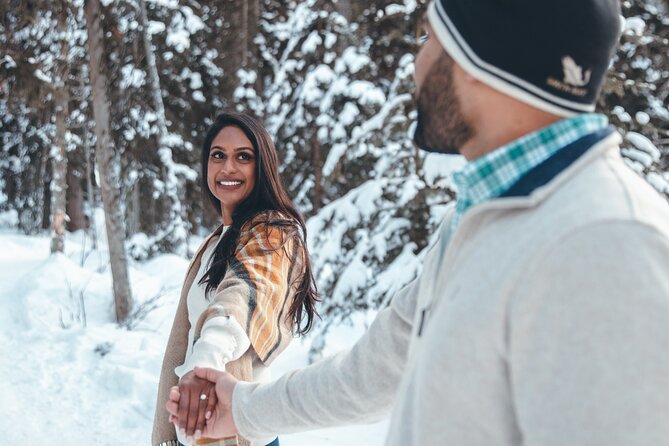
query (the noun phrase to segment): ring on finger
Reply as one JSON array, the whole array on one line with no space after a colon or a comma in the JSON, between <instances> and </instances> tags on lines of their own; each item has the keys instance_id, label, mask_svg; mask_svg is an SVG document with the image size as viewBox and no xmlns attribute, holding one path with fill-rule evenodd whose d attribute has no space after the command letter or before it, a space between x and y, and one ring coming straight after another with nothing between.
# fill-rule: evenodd
<instances>
[{"instance_id":1,"label":"ring on finger","mask_svg":"<svg viewBox=\"0 0 669 446\"><path fill-rule=\"evenodd\" d=\"M201 399L199 400L205 400L209 397L204 393L202 393L199 398Z\"/></svg>"}]
</instances>

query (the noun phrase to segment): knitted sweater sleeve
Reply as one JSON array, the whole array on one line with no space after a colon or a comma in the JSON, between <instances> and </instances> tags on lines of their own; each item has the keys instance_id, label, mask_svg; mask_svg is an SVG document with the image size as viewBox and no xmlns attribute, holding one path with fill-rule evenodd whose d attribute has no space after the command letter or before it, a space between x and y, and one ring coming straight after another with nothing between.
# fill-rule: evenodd
<instances>
[{"instance_id":1,"label":"knitted sweater sleeve","mask_svg":"<svg viewBox=\"0 0 669 446\"><path fill-rule=\"evenodd\" d=\"M240 434L251 440L264 437L271 433L287 433L344 424L373 422L388 414L395 398L400 380L405 367L415 305L416 281L401 290L394 298L390 306L379 313L367 332L351 349L321 361L301 370L290 373L271 383L237 383L233 393L233 417Z\"/></svg>"},{"instance_id":2,"label":"knitted sweater sleeve","mask_svg":"<svg viewBox=\"0 0 669 446\"><path fill-rule=\"evenodd\" d=\"M225 365L229 362L240 358L250 345L249 339L246 333L236 320L228 316L210 318L203 326L200 337L193 346L192 353L181 366L175 368L176 375L180 378L196 367L207 367L225 371Z\"/></svg>"},{"instance_id":3,"label":"knitted sweater sleeve","mask_svg":"<svg viewBox=\"0 0 669 446\"><path fill-rule=\"evenodd\" d=\"M637 222L606 222L580 229L568 235L541 254L526 272L526 279L517 291L509 311L509 376L519 428L524 444L549 446L606 444L610 446L663 444L669 436L669 358L666 353L669 340L669 236Z\"/></svg>"}]
</instances>

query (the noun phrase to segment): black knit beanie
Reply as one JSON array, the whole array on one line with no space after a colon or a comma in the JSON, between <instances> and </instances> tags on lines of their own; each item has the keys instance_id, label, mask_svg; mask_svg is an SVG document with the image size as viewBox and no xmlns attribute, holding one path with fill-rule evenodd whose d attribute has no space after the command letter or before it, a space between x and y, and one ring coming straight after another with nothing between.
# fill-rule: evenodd
<instances>
[{"instance_id":1,"label":"black knit beanie","mask_svg":"<svg viewBox=\"0 0 669 446\"><path fill-rule=\"evenodd\" d=\"M438 41L461 68L482 82L499 91L535 107L560 116L566 116L593 111L610 62L618 43L621 25L619 0L433 0L428 9L428 18Z\"/></svg>"}]
</instances>

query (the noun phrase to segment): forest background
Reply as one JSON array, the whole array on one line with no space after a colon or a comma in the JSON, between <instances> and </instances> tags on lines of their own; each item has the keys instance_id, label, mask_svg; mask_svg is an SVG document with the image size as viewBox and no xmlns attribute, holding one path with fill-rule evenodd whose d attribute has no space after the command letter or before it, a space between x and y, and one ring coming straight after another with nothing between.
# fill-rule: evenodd
<instances>
[{"instance_id":1,"label":"forest background","mask_svg":"<svg viewBox=\"0 0 669 446\"><path fill-rule=\"evenodd\" d=\"M190 238L203 236L216 225L218 216L205 207L199 180L200 147L211 120L222 110L248 111L263 119L275 141L282 161L282 175L291 196L308 220L309 244L323 301L311 353L315 355L323 348L326 332L361 311L378 308L418 273L426 246L455 194L449 175L465 162L458 156L428 155L417 150L411 140L415 118L412 71L426 0L359 2L351 0L50 0L5 0L0 6L0 227L30 235L50 234L51 252L64 252L65 232L83 231L90 238L89 251L94 251L101 237L108 243L115 305L112 318L130 330L153 309L150 302L135 301L128 277L128 262L145 262L167 252L186 258L193 254ZM598 106L624 137L622 153L627 163L669 201L669 2L657 0L623 0L624 31ZM106 233L96 233L92 215L103 208Z\"/></svg>"}]
</instances>

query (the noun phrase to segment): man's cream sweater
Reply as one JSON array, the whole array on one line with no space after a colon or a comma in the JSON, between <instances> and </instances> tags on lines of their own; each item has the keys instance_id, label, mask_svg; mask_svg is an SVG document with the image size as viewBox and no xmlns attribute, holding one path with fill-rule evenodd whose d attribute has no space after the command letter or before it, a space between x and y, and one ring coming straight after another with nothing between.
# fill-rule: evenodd
<instances>
[{"instance_id":1,"label":"man's cream sweater","mask_svg":"<svg viewBox=\"0 0 669 446\"><path fill-rule=\"evenodd\" d=\"M388 308L381 311L367 333L349 350L268 384L237 383L233 396L233 417L241 435L252 438L343 424L370 422L393 412L387 445L534 446L591 445L622 446L667 444L669 437L669 206L655 191L625 165L619 154L619 137L616 133L599 142L548 183L521 197L498 198L468 210L454 234L448 235L448 217L440 237L427 256L421 275L396 295Z\"/></svg>"}]
</instances>

